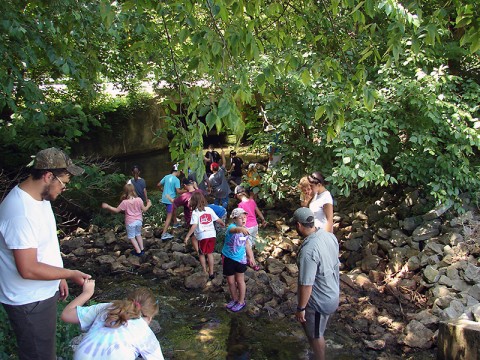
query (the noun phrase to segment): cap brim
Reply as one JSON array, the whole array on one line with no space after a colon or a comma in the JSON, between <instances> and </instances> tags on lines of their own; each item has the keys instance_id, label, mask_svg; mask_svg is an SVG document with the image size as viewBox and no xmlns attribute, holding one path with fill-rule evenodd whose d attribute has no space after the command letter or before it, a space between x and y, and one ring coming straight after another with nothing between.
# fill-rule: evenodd
<instances>
[{"instance_id":1,"label":"cap brim","mask_svg":"<svg viewBox=\"0 0 480 360\"><path fill-rule=\"evenodd\" d=\"M74 176L78 176L83 174L85 170L82 168L76 165L73 164L69 166L66 169L70 174Z\"/></svg>"}]
</instances>

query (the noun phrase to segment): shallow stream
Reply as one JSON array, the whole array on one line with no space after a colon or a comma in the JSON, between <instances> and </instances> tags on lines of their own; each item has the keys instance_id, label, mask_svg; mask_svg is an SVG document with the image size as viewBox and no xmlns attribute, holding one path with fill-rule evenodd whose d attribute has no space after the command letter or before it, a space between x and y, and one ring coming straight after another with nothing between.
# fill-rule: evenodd
<instances>
[{"instance_id":1,"label":"shallow stream","mask_svg":"<svg viewBox=\"0 0 480 360\"><path fill-rule=\"evenodd\" d=\"M94 300L100 302L115 299L123 298L130 289L140 286L147 286L157 295L160 305L160 312L156 318L162 330L157 334L166 360L220 359L253 360L286 360L307 359L308 344L300 325L290 315L283 319L271 318L266 314L256 318L252 317L245 312L236 313L228 312L224 308L226 298L223 292L206 294L201 291L186 291L182 284L173 284L154 278L145 278L140 275L125 274L120 277L97 279L97 288ZM363 349L362 344L348 337L342 330L343 325L337 322L333 318L326 331L327 359L339 360L356 359L378 359L380 353ZM392 355L383 358L393 359Z\"/></svg>"}]
</instances>

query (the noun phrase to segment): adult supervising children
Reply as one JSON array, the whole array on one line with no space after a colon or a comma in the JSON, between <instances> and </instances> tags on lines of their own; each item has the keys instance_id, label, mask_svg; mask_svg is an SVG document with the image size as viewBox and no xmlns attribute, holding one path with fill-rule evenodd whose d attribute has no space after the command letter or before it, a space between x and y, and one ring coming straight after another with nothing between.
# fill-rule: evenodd
<instances>
[{"instance_id":1,"label":"adult supervising children","mask_svg":"<svg viewBox=\"0 0 480 360\"><path fill-rule=\"evenodd\" d=\"M308 208L303 207L296 210L293 216L297 232L304 238L300 248L297 261L299 269L296 318L302 325L314 354L314 360L325 360L325 346L324 333L330 315L336 311L339 303L339 246L336 238L333 234L322 229L315 229L313 212Z\"/></svg>"},{"instance_id":2,"label":"adult supervising children","mask_svg":"<svg viewBox=\"0 0 480 360\"><path fill-rule=\"evenodd\" d=\"M183 192L180 188L180 181L178 177L180 173L178 169L178 164L175 164L172 168L171 174L165 176L156 186L163 189L161 202L166 206L167 215L161 237L162 240L167 240L173 238L172 234L168 233L168 229L171 221L174 214L174 209L173 204L175 197ZM175 228L175 217L173 221Z\"/></svg>"},{"instance_id":3,"label":"adult supervising children","mask_svg":"<svg viewBox=\"0 0 480 360\"><path fill-rule=\"evenodd\" d=\"M308 176L308 180L311 186L312 193L313 196L309 203L309 207L313 212L315 219L315 225L316 227L333 233L333 199L330 193L326 188L327 183L320 172L315 172Z\"/></svg>"},{"instance_id":4,"label":"adult supervising children","mask_svg":"<svg viewBox=\"0 0 480 360\"><path fill-rule=\"evenodd\" d=\"M67 188L72 176L81 175L84 170L74 164L67 154L56 148L48 148L37 153L29 177L13 188L0 205L0 301L5 309L17 339L19 360L56 360L56 345L55 341L57 301L66 299L69 293L66 278L80 285L91 276L80 271L64 269L58 241L56 223L51 204Z\"/></svg>"}]
</instances>

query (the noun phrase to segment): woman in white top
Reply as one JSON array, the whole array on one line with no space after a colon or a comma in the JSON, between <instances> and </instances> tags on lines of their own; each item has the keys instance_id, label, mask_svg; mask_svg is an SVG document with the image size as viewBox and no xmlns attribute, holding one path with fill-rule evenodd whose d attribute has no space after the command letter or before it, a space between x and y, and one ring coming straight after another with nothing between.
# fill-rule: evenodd
<instances>
[{"instance_id":1,"label":"woman in white top","mask_svg":"<svg viewBox=\"0 0 480 360\"><path fill-rule=\"evenodd\" d=\"M313 212L315 219L314 219L316 228L320 228L326 231L333 233L333 199L330 193L325 186L327 184L323 176L320 172L315 172L308 176L308 178L314 196L310 202L309 207Z\"/></svg>"}]
</instances>

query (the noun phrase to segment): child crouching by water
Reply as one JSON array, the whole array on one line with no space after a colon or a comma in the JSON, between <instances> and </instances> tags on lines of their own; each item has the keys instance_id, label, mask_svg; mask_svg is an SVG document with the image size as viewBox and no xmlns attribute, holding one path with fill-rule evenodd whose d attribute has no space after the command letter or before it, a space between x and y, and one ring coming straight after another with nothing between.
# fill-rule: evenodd
<instances>
[{"instance_id":1,"label":"child crouching by water","mask_svg":"<svg viewBox=\"0 0 480 360\"><path fill-rule=\"evenodd\" d=\"M247 215L246 211L240 208L236 208L232 212L230 216L233 220L226 230L225 242L222 251L223 273L226 277L229 290L232 299L225 307L234 312L242 310L246 305L245 297L246 293L246 287L244 275L247 268L247 261L253 268L256 264L249 239L249 230L245 227Z\"/></svg>"},{"instance_id":2,"label":"child crouching by water","mask_svg":"<svg viewBox=\"0 0 480 360\"><path fill-rule=\"evenodd\" d=\"M194 239L191 240L195 247L195 241L198 241L198 250L199 260L205 273L208 273L210 280L213 280L215 276L214 271L214 261L213 252L215 247L216 237L214 222L218 222L220 225L225 226L225 223L215 214L214 210L209 207L206 199L201 192L194 192L190 200L190 206L193 210L190 223L191 227L186 236L184 241L186 245L190 237L194 234ZM208 259L208 271L206 264L206 255Z\"/></svg>"},{"instance_id":3,"label":"child crouching by water","mask_svg":"<svg viewBox=\"0 0 480 360\"><path fill-rule=\"evenodd\" d=\"M144 246L141 234L143 216L143 212L146 212L152 205L150 199L147 200L147 204L145 207L142 199L137 196L134 186L131 184L126 184L124 187L124 193L121 198L121 202L116 208L106 203L102 203L102 208L114 213L119 213L123 211L125 214L125 224L128 238L131 242L134 248L131 252L133 255L140 256L144 255Z\"/></svg>"},{"instance_id":4,"label":"child crouching by water","mask_svg":"<svg viewBox=\"0 0 480 360\"><path fill-rule=\"evenodd\" d=\"M157 315L159 310L157 302L150 290L144 287L136 289L123 300L115 300L110 303L102 303L86 307L82 306L93 296L95 285L95 280L85 280L82 293L65 307L60 318L66 323L80 324L82 330L87 332L75 351L74 360L133 360L140 356L144 359L153 360L164 360L160 345L149 325L153 317Z\"/></svg>"}]
</instances>

